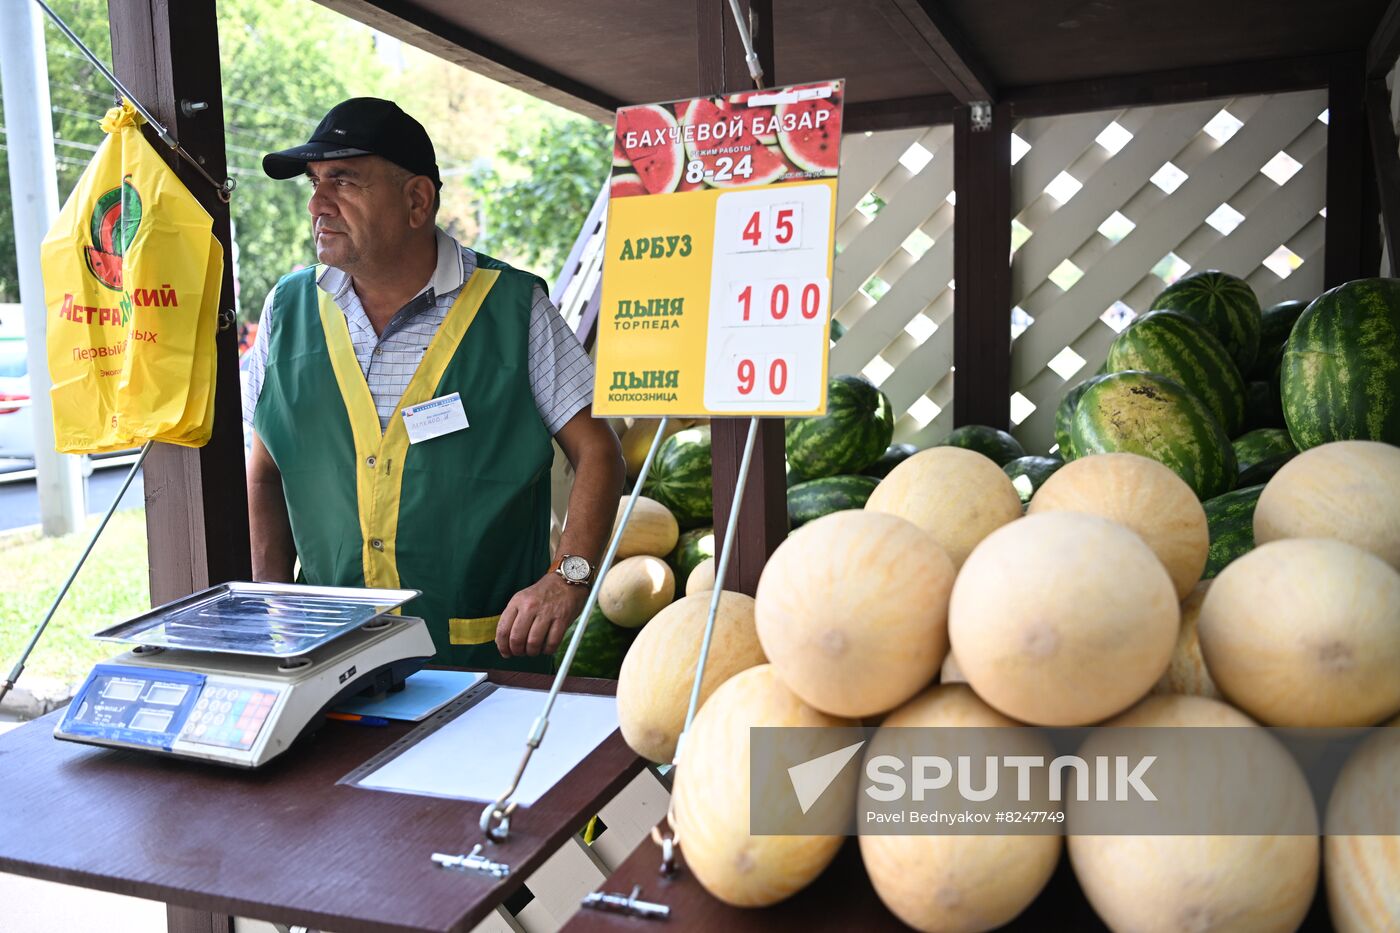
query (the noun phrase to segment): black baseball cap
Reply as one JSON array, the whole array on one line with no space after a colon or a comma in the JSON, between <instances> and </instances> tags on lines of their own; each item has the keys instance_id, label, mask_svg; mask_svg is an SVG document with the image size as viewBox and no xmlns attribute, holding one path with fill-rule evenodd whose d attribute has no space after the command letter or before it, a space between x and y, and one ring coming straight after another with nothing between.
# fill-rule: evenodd
<instances>
[{"instance_id":1,"label":"black baseball cap","mask_svg":"<svg viewBox=\"0 0 1400 933\"><path fill-rule=\"evenodd\" d=\"M339 103L328 112L305 144L265 155L262 162L265 173L275 179L288 179L304 174L308 162L341 159L369 155L378 155L414 174L429 177L439 189L441 182L432 143L424 127L391 101L363 96Z\"/></svg>"}]
</instances>

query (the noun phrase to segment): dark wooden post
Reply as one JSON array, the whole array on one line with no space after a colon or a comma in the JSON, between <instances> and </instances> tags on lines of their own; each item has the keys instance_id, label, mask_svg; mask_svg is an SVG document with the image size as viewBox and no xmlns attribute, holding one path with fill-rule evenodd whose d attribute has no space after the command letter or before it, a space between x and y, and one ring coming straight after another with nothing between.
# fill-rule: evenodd
<instances>
[{"instance_id":1,"label":"dark wooden post","mask_svg":"<svg viewBox=\"0 0 1400 933\"><path fill-rule=\"evenodd\" d=\"M787 532L783 419L761 419L738 523L723 588L754 595L762 568ZM710 95L746 89L753 85L744 60L743 46L727 0L697 0L699 71L698 95ZM716 418L711 422L714 496L713 513L717 548L722 538L733 498L749 424L748 419ZM769 87L774 85L772 0L743 0L741 6L754 12L758 21L753 40Z\"/></svg>"},{"instance_id":2,"label":"dark wooden post","mask_svg":"<svg viewBox=\"0 0 1400 933\"><path fill-rule=\"evenodd\" d=\"M954 425L983 424L1009 429L1011 280L1010 275L1010 117L1006 104L984 106L991 125L975 119L974 107L957 107L954 117L954 185L956 193L954 239Z\"/></svg>"},{"instance_id":3,"label":"dark wooden post","mask_svg":"<svg viewBox=\"0 0 1400 933\"><path fill-rule=\"evenodd\" d=\"M1373 162L1371 158L1364 99L1366 88L1364 55L1339 56L1331 70L1328 87L1328 112L1324 286L1331 288L1353 279L1376 274L1379 263L1379 234Z\"/></svg>"},{"instance_id":4,"label":"dark wooden post","mask_svg":"<svg viewBox=\"0 0 1400 933\"><path fill-rule=\"evenodd\" d=\"M157 443L144 466L151 597L156 605L215 583L251 577L236 328L219 331L214 432L210 443L198 450ZM115 72L137 98L161 121L216 180L225 178L226 165L215 0L109 0L109 15ZM213 217L213 229L224 249L224 278L219 308L229 315L234 307L229 210L206 180L149 133L156 150L166 156L183 182ZM204 102L208 107L187 117L179 102Z\"/></svg>"}]
</instances>

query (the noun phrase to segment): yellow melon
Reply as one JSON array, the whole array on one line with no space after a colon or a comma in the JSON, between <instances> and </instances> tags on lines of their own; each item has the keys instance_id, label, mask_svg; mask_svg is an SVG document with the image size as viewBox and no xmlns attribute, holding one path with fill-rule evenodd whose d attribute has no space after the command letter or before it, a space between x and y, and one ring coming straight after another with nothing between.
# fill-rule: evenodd
<instances>
[{"instance_id":1,"label":"yellow melon","mask_svg":"<svg viewBox=\"0 0 1400 933\"><path fill-rule=\"evenodd\" d=\"M711 591L715 588L716 558L710 557L700 562L690 573L685 584L685 594L690 595L703 592Z\"/></svg>"},{"instance_id":2,"label":"yellow melon","mask_svg":"<svg viewBox=\"0 0 1400 933\"><path fill-rule=\"evenodd\" d=\"M617 692L618 717L624 739L638 755L658 763L670 763L675 754L676 743L683 726L694 681L696 665L712 594L703 593L681 598L657 613L639 633L629 648L620 670ZM721 596L701 691L701 704L718 686L738 672L766 661L754 627L754 600L745 594L726 592Z\"/></svg>"},{"instance_id":3,"label":"yellow melon","mask_svg":"<svg viewBox=\"0 0 1400 933\"><path fill-rule=\"evenodd\" d=\"M865 867L881 901L904 923L926 933L973 933L994 929L1011 921L1032 902L1053 874L1061 851L1061 837L1056 834L992 836L935 832L917 835L882 835L863 833L858 840ZM988 707L965 684L932 687L889 715L881 728L993 728L1019 725ZM1026 744L1025 753L1045 755L1029 735L1015 734L1007 739L1026 739L1011 745ZM884 733L877 733L870 746L868 756L884 751ZM975 741L976 732L959 744L958 754L970 753L966 743ZM998 743L987 750L1004 756L1010 749ZM1027 809L1052 809L1042 801L1022 805Z\"/></svg>"},{"instance_id":4,"label":"yellow melon","mask_svg":"<svg viewBox=\"0 0 1400 933\"><path fill-rule=\"evenodd\" d=\"M674 573L666 562L656 557L644 555L628 558L617 563L610 569L599 587L598 605L604 616L617 625L627 628L641 627L673 600L675 588Z\"/></svg>"},{"instance_id":5,"label":"yellow melon","mask_svg":"<svg viewBox=\"0 0 1400 933\"><path fill-rule=\"evenodd\" d=\"M1256 545L1286 538L1331 538L1364 548L1400 571L1400 448L1374 441L1339 441L1312 448L1291 459L1267 484L1258 501L1253 517Z\"/></svg>"},{"instance_id":6,"label":"yellow melon","mask_svg":"<svg viewBox=\"0 0 1400 933\"><path fill-rule=\"evenodd\" d=\"M620 438L628 479L636 479L655 436L660 423L660 419L636 419ZM668 423L663 439L694 425L695 419L671 418Z\"/></svg>"},{"instance_id":7,"label":"yellow melon","mask_svg":"<svg viewBox=\"0 0 1400 933\"><path fill-rule=\"evenodd\" d=\"M787 686L812 707L834 715L859 718L892 709L926 686L937 672L947 651L946 608L955 572L950 559L928 534L903 519L877 512L850 510L828 514L797 529L771 556L761 576L756 593L757 628L765 653Z\"/></svg>"},{"instance_id":8,"label":"yellow melon","mask_svg":"<svg viewBox=\"0 0 1400 933\"><path fill-rule=\"evenodd\" d=\"M1400 573L1369 552L1338 541L1323 539L1287 539L1267 543L1229 564L1213 582L1201 609L1198 625L1203 656L1220 691L1230 701L1266 724L1278 726L1331 727L1372 725L1400 711Z\"/></svg>"},{"instance_id":9,"label":"yellow melon","mask_svg":"<svg viewBox=\"0 0 1400 933\"><path fill-rule=\"evenodd\" d=\"M955 569L960 567L978 542L996 529L1020 517L1023 512L1021 500L1009 477L991 459L973 451L955 447L935 447L914 454L896 466L878 485L865 505L865 510L891 514L908 520L930 534L952 561Z\"/></svg>"},{"instance_id":10,"label":"yellow melon","mask_svg":"<svg viewBox=\"0 0 1400 933\"><path fill-rule=\"evenodd\" d=\"M845 840L840 836L802 835L750 835L751 791L761 798L771 790L791 797L792 790L786 774L775 775L773 788L750 788L750 729L756 727L822 727L849 726L853 723L815 711L788 690L770 665L762 665L737 674L716 690L697 715L678 761L673 789L672 814L684 862L708 892L728 904L743 907L762 907L782 901L811 883L829 864ZM844 793L854 807L854 774L849 780L839 781L822 796Z\"/></svg>"},{"instance_id":11,"label":"yellow melon","mask_svg":"<svg viewBox=\"0 0 1400 933\"><path fill-rule=\"evenodd\" d=\"M1200 696L1215 699L1222 699L1220 693L1210 675L1201 652L1197 625L1201 607L1212 581L1207 580L1198 584L1181 604L1181 624L1176 645L1167 670L1151 692L1155 694L1176 694Z\"/></svg>"},{"instance_id":12,"label":"yellow melon","mask_svg":"<svg viewBox=\"0 0 1400 933\"><path fill-rule=\"evenodd\" d=\"M1028 515L1054 511L1072 511L1099 515L1124 526L1140 535L1168 571L1180 599L1185 599L1200 578L1208 557L1209 533L1204 509L1191 487L1173 471L1155 460L1129 453L1111 453L1077 458L1054 473L1036 493L1028 508Z\"/></svg>"},{"instance_id":13,"label":"yellow melon","mask_svg":"<svg viewBox=\"0 0 1400 933\"><path fill-rule=\"evenodd\" d=\"M1141 538L1124 527L1100 517L1076 512L1050 512L1026 517L990 534L965 562L953 589L949 613L950 639L962 672L979 696L1010 717L1042 725L1085 725L1113 716L1145 695L1166 669L1177 638L1179 613L1175 590L1165 569Z\"/></svg>"},{"instance_id":14,"label":"yellow melon","mask_svg":"<svg viewBox=\"0 0 1400 933\"><path fill-rule=\"evenodd\" d=\"M1317 886L1320 844L1316 835L1076 835L1076 804L1069 803L1068 849L1074 872L1088 900L1105 924L1116 933L1181 933L1185 931L1237 930L1258 933L1290 933L1298 928L1308 911ZM1153 696L1107 726L1252 727L1250 719L1220 701L1188 696ZM1306 784L1287 752L1263 732L1252 732L1251 749L1271 749L1276 756L1266 765L1272 773L1283 767L1292 769L1288 780L1274 783L1299 814L1312 807ZM1153 767L1171 763L1165 754ZM1185 741L1176 747L1189 752L1192 747ZM1222 773L1237 764L1221 762ZM1212 761L1197 761L1208 769Z\"/></svg>"},{"instance_id":15,"label":"yellow melon","mask_svg":"<svg viewBox=\"0 0 1400 933\"><path fill-rule=\"evenodd\" d=\"M1370 738L1345 765L1328 803L1328 834L1323 841L1324 876L1332 925L1340 933L1365 933L1395 929L1400 922L1400 828L1400 797L1397 793L1397 777L1400 767L1400 721Z\"/></svg>"},{"instance_id":16,"label":"yellow melon","mask_svg":"<svg viewBox=\"0 0 1400 933\"><path fill-rule=\"evenodd\" d=\"M666 506L646 496L639 495L615 555L616 560L641 555L647 555L664 558L674 550L679 538L679 526L676 518ZM613 532L624 511L627 501L625 496L619 503Z\"/></svg>"}]
</instances>

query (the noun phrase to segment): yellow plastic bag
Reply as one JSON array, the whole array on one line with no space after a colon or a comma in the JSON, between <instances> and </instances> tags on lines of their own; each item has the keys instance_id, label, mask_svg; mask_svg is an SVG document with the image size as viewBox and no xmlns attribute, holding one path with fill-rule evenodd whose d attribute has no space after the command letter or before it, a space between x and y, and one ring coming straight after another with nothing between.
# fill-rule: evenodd
<instances>
[{"instance_id":1,"label":"yellow plastic bag","mask_svg":"<svg viewBox=\"0 0 1400 933\"><path fill-rule=\"evenodd\" d=\"M110 110L101 123L107 135L42 245L41 258L49 317L48 349L57 450L73 453L118 449L155 439L197 447L208 441L211 428L217 304L222 273L222 251L211 232L212 219L140 134L141 119L129 104Z\"/></svg>"}]
</instances>

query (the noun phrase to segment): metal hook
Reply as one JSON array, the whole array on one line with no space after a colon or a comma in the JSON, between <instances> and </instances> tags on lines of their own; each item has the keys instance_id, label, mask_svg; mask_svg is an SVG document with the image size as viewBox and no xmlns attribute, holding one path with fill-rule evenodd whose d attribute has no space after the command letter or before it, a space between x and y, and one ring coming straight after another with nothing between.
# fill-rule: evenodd
<instances>
[{"instance_id":1,"label":"metal hook","mask_svg":"<svg viewBox=\"0 0 1400 933\"><path fill-rule=\"evenodd\" d=\"M662 850L662 858L659 871L662 876L669 877L675 874L678 868L676 859L677 839L673 828L669 835L663 837L657 827L653 826L651 830L651 838Z\"/></svg>"},{"instance_id":2,"label":"metal hook","mask_svg":"<svg viewBox=\"0 0 1400 933\"><path fill-rule=\"evenodd\" d=\"M504 842L508 839L511 817L518 804L513 801L508 805L504 804L508 797L504 796L497 800L489 810L483 813L480 825L489 840L493 842Z\"/></svg>"},{"instance_id":3,"label":"metal hook","mask_svg":"<svg viewBox=\"0 0 1400 933\"><path fill-rule=\"evenodd\" d=\"M234 310L230 309L224 309L218 313L218 329L221 333L234 327L236 322L236 314Z\"/></svg>"}]
</instances>

